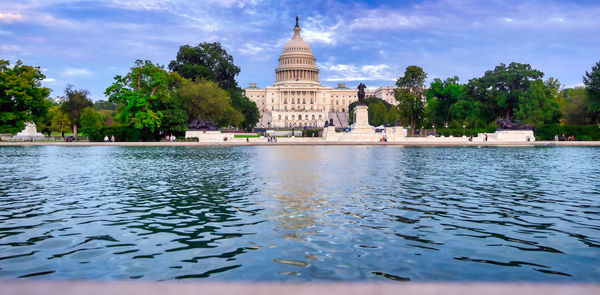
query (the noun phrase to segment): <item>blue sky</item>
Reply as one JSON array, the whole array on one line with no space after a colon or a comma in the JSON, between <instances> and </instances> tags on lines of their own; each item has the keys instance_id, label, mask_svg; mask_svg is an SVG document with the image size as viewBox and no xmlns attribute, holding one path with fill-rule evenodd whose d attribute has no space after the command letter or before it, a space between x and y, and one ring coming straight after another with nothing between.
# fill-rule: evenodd
<instances>
[{"instance_id":1,"label":"blue sky","mask_svg":"<svg viewBox=\"0 0 600 295\"><path fill-rule=\"evenodd\" d=\"M42 84L53 89L52 97L63 95L66 83L89 90L94 100L104 99L103 91L112 83L114 75L126 74L136 59L148 59L165 66L174 58L180 45L220 41L242 71L237 80L242 88L255 81L261 88L273 84L275 67L283 46L291 37L296 15L300 17L303 38L312 45L320 71L321 83L334 86L341 81L354 88L360 81L370 86L392 85L408 65L420 65L428 74L429 81L436 77L444 78L458 75L463 83L480 76L500 63L520 62L529 64L545 73L545 78L556 77L567 87L581 85L583 75L600 59L600 1L495 1L443 0L421 1L348 1L336 0L310 1L212 0L194 1L172 0L111 0L99 1L61 0L0 0L0 59L7 59L14 63L18 58L26 64L40 66L47 78Z\"/></svg>"}]
</instances>

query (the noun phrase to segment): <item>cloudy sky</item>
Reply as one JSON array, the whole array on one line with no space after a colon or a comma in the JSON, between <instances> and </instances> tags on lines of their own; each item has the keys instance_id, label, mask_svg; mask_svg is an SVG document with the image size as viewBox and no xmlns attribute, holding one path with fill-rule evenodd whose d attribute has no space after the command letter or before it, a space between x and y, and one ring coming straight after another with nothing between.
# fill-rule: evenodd
<instances>
[{"instance_id":1,"label":"cloudy sky","mask_svg":"<svg viewBox=\"0 0 600 295\"><path fill-rule=\"evenodd\" d=\"M458 75L464 83L501 63L520 62L529 64L545 73L545 78L555 77L568 87L581 84L583 75L600 59L600 0L569 1L565 0L515 1L486 0L366 1L324 0L320 1L276 0L131 0L0 0L0 59L21 60L26 64L39 66L47 77L43 84L53 89L51 96L61 96L67 83L90 91L94 100L104 99L103 91L112 83L114 75L126 73L136 59L148 59L165 66L174 58L180 45L220 41L242 71L237 79L242 88L255 81L260 88L274 83L274 69L283 46L292 36L295 16L299 15L303 38L311 44L319 66L321 82L332 87L343 81L353 88L361 81L370 86L392 85L408 65L420 65L428 74L428 80Z\"/></svg>"}]
</instances>

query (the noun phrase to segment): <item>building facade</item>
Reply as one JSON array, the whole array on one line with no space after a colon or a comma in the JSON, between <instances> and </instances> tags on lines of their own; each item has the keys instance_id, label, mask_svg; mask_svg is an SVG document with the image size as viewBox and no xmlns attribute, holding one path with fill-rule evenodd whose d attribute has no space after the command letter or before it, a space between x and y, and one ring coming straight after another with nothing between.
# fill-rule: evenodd
<instances>
[{"instance_id":1,"label":"building facade","mask_svg":"<svg viewBox=\"0 0 600 295\"><path fill-rule=\"evenodd\" d=\"M247 97L257 104L261 117L257 127L274 128L309 127L323 127L326 120L333 119L336 126L345 127L348 123L348 106L358 99L356 89L348 89L343 82L335 88L324 86L319 82L319 70L316 64L316 59L309 44L302 39L300 29L297 18L292 39L284 46L283 51L279 59L279 64L275 71L276 80L274 84L265 88L257 88L255 83L250 83L249 87L245 89ZM366 96L376 96L392 104L396 104L393 94L395 87L391 86L385 86L374 89L366 89Z\"/></svg>"}]
</instances>

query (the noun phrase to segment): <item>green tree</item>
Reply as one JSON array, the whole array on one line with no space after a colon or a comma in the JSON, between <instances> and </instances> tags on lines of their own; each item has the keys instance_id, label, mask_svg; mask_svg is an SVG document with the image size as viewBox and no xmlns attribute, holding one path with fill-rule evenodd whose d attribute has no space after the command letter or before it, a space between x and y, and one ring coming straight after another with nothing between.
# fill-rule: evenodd
<instances>
[{"instance_id":1,"label":"green tree","mask_svg":"<svg viewBox=\"0 0 600 295\"><path fill-rule=\"evenodd\" d=\"M250 130L255 127L258 122L260 118L260 113L256 103L252 101L246 97L244 92L240 87L233 89L228 90L232 100L232 105L235 109L240 111L243 115L243 120L241 124L241 128L245 130Z\"/></svg>"},{"instance_id":2,"label":"green tree","mask_svg":"<svg viewBox=\"0 0 600 295\"><path fill-rule=\"evenodd\" d=\"M88 97L90 91L84 90L79 90L73 89L73 85L68 84L65 90L65 95L63 100L61 104L61 110L68 115L73 125L73 136L76 137L78 136L78 126L81 113L85 108L93 106L92 101Z\"/></svg>"},{"instance_id":3,"label":"green tree","mask_svg":"<svg viewBox=\"0 0 600 295\"><path fill-rule=\"evenodd\" d=\"M461 125L467 126L471 128L481 128L485 126L488 122L485 118L490 116L483 115L486 109L480 101L475 101L467 99L461 99L452 105L450 109L450 114L452 119L459 124L455 125Z\"/></svg>"},{"instance_id":4,"label":"green tree","mask_svg":"<svg viewBox=\"0 0 600 295\"><path fill-rule=\"evenodd\" d=\"M494 71L486 71L483 77L470 80L468 84L468 91L471 98L479 101L491 108L498 117L503 117L506 119L511 120L516 109L520 98L527 92L532 81L538 80L543 77L543 72L534 69L528 64L524 64L512 62L510 65L501 64L495 67Z\"/></svg>"},{"instance_id":5,"label":"green tree","mask_svg":"<svg viewBox=\"0 0 600 295\"><path fill-rule=\"evenodd\" d=\"M555 113L558 112L559 106L552 96L551 90L546 86L542 80L537 80L532 82L528 90L524 94L519 97L518 107L515 112L515 115L521 122L531 124L535 127L538 128L548 123L553 123L553 119L555 119Z\"/></svg>"},{"instance_id":6,"label":"green tree","mask_svg":"<svg viewBox=\"0 0 600 295\"><path fill-rule=\"evenodd\" d=\"M102 119L100 115L95 111L93 107L87 107L81 112L80 121L81 127L81 131L87 135L90 141L102 141L103 137L101 130L103 126L102 123Z\"/></svg>"},{"instance_id":7,"label":"green tree","mask_svg":"<svg viewBox=\"0 0 600 295\"><path fill-rule=\"evenodd\" d=\"M563 85L557 78L549 77L544 83L550 92L550 95L553 101L554 108L553 109L554 113L551 122L559 122L562 114L560 110L560 106L562 102L563 98Z\"/></svg>"},{"instance_id":8,"label":"green tree","mask_svg":"<svg viewBox=\"0 0 600 295\"><path fill-rule=\"evenodd\" d=\"M50 130L58 132L69 132L71 129L72 123L67 114L62 111L60 106L56 105L51 107L48 111L48 116L50 119Z\"/></svg>"},{"instance_id":9,"label":"green tree","mask_svg":"<svg viewBox=\"0 0 600 295\"><path fill-rule=\"evenodd\" d=\"M238 87L235 77L239 74L240 68L234 64L233 57L226 52L219 42L204 42L194 47L187 45L181 46L177 54L176 59L169 64L169 70L178 72L182 77L193 80L200 79L204 79L214 81L221 87L225 89L229 89Z\"/></svg>"},{"instance_id":10,"label":"green tree","mask_svg":"<svg viewBox=\"0 0 600 295\"><path fill-rule=\"evenodd\" d=\"M409 118L411 129L411 135L414 136L416 126L424 112L424 104L423 100L425 96L425 85L424 85L427 75L422 68L413 65L406 68L404 76L399 77L396 83L398 87L395 91L395 98L398 102L398 108L405 116Z\"/></svg>"},{"instance_id":11,"label":"green tree","mask_svg":"<svg viewBox=\"0 0 600 295\"><path fill-rule=\"evenodd\" d=\"M380 101L376 103L372 103L368 105L368 110L369 124L373 126L378 126L384 124L387 118L388 111L385 105L382 101Z\"/></svg>"},{"instance_id":12,"label":"green tree","mask_svg":"<svg viewBox=\"0 0 600 295\"><path fill-rule=\"evenodd\" d=\"M194 47L187 45L181 46L175 60L171 61L169 65L169 69L178 73L183 77L192 80L197 80L204 79L216 82L218 86L224 89L228 92L231 99L231 105L243 114L244 118L240 125L233 125L248 130L252 129L258 122L260 115L258 108L254 102L247 98L235 79L240 72L240 68L234 64L233 57L226 52L219 42L208 43L204 42Z\"/></svg>"},{"instance_id":13,"label":"green tree","mask_svg":"<svg viewBox=\"0 0 600 295\"><path fill-rule=\"evenodd\" d=\"M106 89L105 94L109 97L109 101L123 106L117 114L116 119L125 126L132 126L140 131L145 130L153 133L161 124L162 116L162 112L158 109L162 101L166 100L170 96L169 87L171 76L163 67L148 60L144 61L137 59L134 65L126 76L115 76L115 81L111 86Z\"/></svg>"},{"instance_id":14,"label":"green tree","mask_svg":"<svg viewBox=\"0 0 600 295\"><path fill-rule=\"evenodd\" d=\"M26 121L33 121L37 123L45 116L50 104L46 98L50 95L50 89L41 86L41 82L45 77L38 67L23 65L20 59L11 69L9 61L0 59L0 133L16 133L24 129Z\"/></svg>"},{"instance_id":15,"label":"green tree","mask_svg":"<svg viewBox=\"0 0 600 295\"><path fill-rule=\"evenodd\" d=\"M589 100L586 89L583 87L579 87L572 89L567 89L563 91L564 95L564 98L561 102L560 108L562 116L561 123L565 124L580 125L588 124L592 120L588 111L589 104Z\"/></svg>"},{"instance_id":16,"label":"green tree","mask_svg":"<svg viewBox=\"0 0 600 295\"><path fill-rule=\"evenodd\" d=\"M600 67L600 60L592 68L591 72L586 72L583 78L584 85L586 86L586 91L589 98L589 104L588 111L592 116L594 123L600 122Z\"/></svg>"},{"instance_id":17,"label":"green tree","mask_svg":"<svg viewBox=\"0 0 600 295\"><path fill-rule=\"evenodd\" d=\"M450 110L453 104L462 99L466 99L466 86L458 83L459 79L456 75L443 81L436 77L427 91L427 105L425 111L426 116L432 124L439 126L448 124L451 120Z\"/></svg>"},{"instance_id":18,"label":"green tree","mask_svg":"<svg viewBox=\"0 0 600 295\"><path fill-rule=\"evenodd\" d=\"M390 106L387 116L386 121L390 123L391 125L395 125L397 121L397 120L401 120L402 118L401 114L399 110L396 106Z\"/></svg>"},{"instance_id":19,"label":"green tree","mask_svg":"<svg viewBox=\"0 0 600 295\"><path fill-rule=\"evenodd\" d=\"M176 100L186 113L188 120L201 116L205 120L212 120L221 126L241 126L244 119L243 114L231 106L231 99L228 92L218 86L215 82L206 80L192 81L185 79L180 87L176 89L174 94Z\"/></svg>"},{"instance_id":20,"label":"green tree","mask_svg":"<svg viewBox=\"0 0 600 295\"><path fill-rule=\"evenodd\" d=\"M94 102L94 109L98 111L99 110L106 110L115 111L117 107L117 105L116 104L105 100L99 100Z\"/></svg>"}]
</instances>

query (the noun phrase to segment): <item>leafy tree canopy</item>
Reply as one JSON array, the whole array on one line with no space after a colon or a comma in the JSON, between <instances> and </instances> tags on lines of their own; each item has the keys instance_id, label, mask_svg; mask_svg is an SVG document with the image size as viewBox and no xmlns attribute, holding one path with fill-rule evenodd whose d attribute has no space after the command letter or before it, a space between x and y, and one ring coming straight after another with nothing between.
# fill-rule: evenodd
<instances>
[{"instance_id":1,"label":"leafy tree canopy","mask_svg":"<svg viewBox=\"0 0 600 295\"><path fill-rule=\"evenodd\" d=\"M586 91L590 100L589 111L593 114L593 118L595 122L599 122L600 112L600 60L592 68L591 72L586 72L583 78L584 85L586 86Z\"/></svg>"},{"instance_id":2,"label":"leafy tree canopy","mask_svg":"<svg viewBox=\"0 0 600 295\"><path fill-rule=\"evenodd\" d=\"M422 68L413 65L406 68L404 76L399 77L395 85L399 87L395 91L395 98L398 102L398 108L401 112L404 115L409 119L411 128L411 133L413 137L418 122L420 121L423 114L425 105L423 100L425 97L425 85L424 85L427 75Z\"/></svg>"},{"instance_id":3,"label":"leafy tree canopy","mask_svg":"<svg viewBox=\"0 0 600 295\"><path fill-rule=\"evenodd\" d=\"M459 83L459 78L455 76L442 81L439 77L434 79L426 93L427 99L427 106L425 112L431 123L439 126L447 124L450 120L450 109L453 104L462 99L466 99L466 89L465 85Z\"/></svg>"},{"instance_id":4,"label":"leafy tree canopy","mask_svg":"<svg viewBox=\"0 0 600 295\"><path fill-rule=\"evenodd\" d=\"M69 116L69 118L73 125L73 135L77 138L77 130L81 113L85 108L93 106L92 101L88 97L89 91L85 90L81 90L73 89L73 85L69 84L65 90L65 95L62 101L61 106L61 110Z\"/></svg>"},{"instance_id":5,"label":"leafy tree canopy","mask_svg":"<svg viewBox=\"0 0 600 295\"><path fill-rule=\"evenodd\" d=\"M25 65L24 66L20 60L11 68L9 61L0 59L0 132L17 133L23 129L26 121L39 121L46 113L50 105L50 101L46 99L50 93L50 89L41 86L41 81L46 77L41 72L39 68Z\"/></svg>"},{"instance_id":6,"label":"leafy tree canopy","mask_svg":"<svg viewBox=\"0 0 600 295\"><path fill-rule=\"evenodd\" d=\"M571 89L566 89L563 91L564 95L564 99L561 101L560 108L562 116L561 123L566 124L578 125L582 125L591 123L592 119L589 113L588 114L589 98L586 89L582 87Z\"/></svg>"},{"instance_id":7,"label":"leafy tree canopy","mask_svg":"<svg viewBox=\"0 0 600 295\"><path fill-rule=\"evenodd\" d=\"M231 99L228 92L218 86L216 82L205 80L192 81L185 79L180 87L175 90L175 99L187 114L187 119L191 120L195 118L199 115L205 120L212 120L216 122L221 126L234 126L241 127L244 118L243 114L232 106Z\"/></svg>"},{"instance_id":8,"label":"leafy tree canopy","mask_svg":"<svg viewBox=\"0 0 600 295\"><path fill-rule=\"evenodd\" d=\"M162 113L158 108L161 102L169 98L169 87L171 79L171 75L160 66L149 61L137 60L129 73L125 76L117 75L113 84L105 90L105 95L109 96L109 101L123 106L115 118L126 126L132 126L138 129L148 129L152 132L161 125Z\"/></svg>"},{"instance_id":9,"label":"leafy tree canopy","mask_svg":"<svg viewBox=\"0 0 600 295\"><path fill-rule=\"evenodd\" d=\"M492 108L496 115L510 120L513 116L520 98L528 91L531 82L542 78L544 74L540 71L534 69L528 64L524 64L513 62L507 66L503 63L497 66L491 71L486 71L483 77L470 80L468 84L468 91L470 96L475 99Z\"/></svg>"},{"instance_id":10,"label":"leafy tree canopy","mask_svg":"<svg viewBox=\"0 0 600 295\"><path fill-rule=\"evenodd\" d=\"M94 102L94 109L98 111L99 110L106 110L115 111L117 107L117 105L116 104L105 100L99 100Z\"/></svg>"},{"instance_id":11,"label":"leafy tree canopy","mask_svg":"<svg viewBox=\"0 0 600 295\"><path fill-rule=\"evenodd\" d=\"M169 70L178 72L183 77L189 79L204 79L214 81L221 87L225 89L230 89L238 87L235 77L239 74L240 68L233 63L233 57L226 52L219 42L204 42L194 47L187 45L181 46L175 60L171 61L169 65Z\"/></svg>"},{"instance_id":12,"label":"leafy tree canopy","mask_svg":"<svg viewBox=\"0 0 600 295\"><path fill-rule=\"evenodd\" d=\"M552 92L540 79L532 82L528 90L521 96L519 98L518 106L515 112L515 115L521 122L531 124L535 127L540 127L548 123L553 123L553 119L555 118L555 113L558 112L559 107L558 102L555 101L552 96Z\"/></svg>"}]
</instances>

